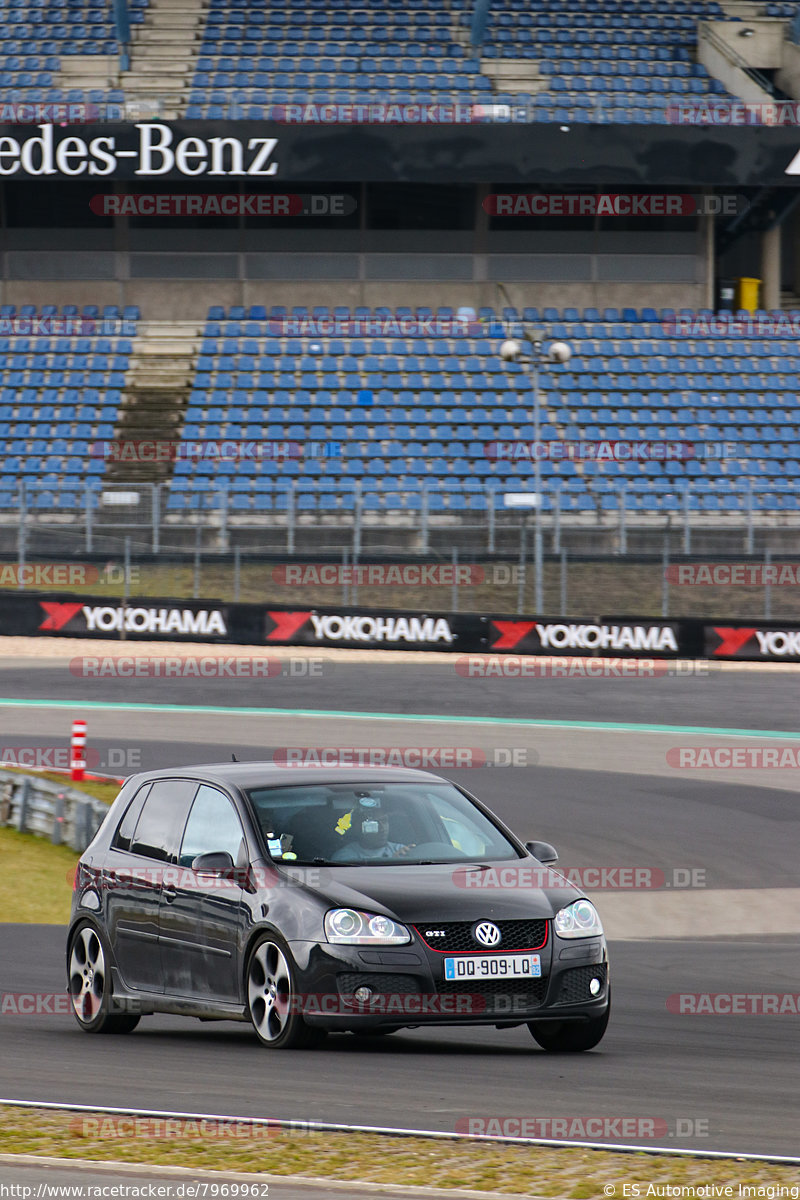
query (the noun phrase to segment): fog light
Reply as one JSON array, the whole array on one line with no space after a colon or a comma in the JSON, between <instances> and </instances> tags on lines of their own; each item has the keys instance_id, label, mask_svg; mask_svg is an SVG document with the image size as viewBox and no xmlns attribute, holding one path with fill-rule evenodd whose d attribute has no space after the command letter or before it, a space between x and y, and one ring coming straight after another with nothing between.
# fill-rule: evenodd
<instances>
[{"instance_id":1,"label":"fog light","mask_svg":"<svg viewBox=\"0 0 800 1200\"><path fill-rule=\"evenodd\" d=\"M601 989L602 985L601 980L595 977L590 980L589 989L592 996L596 996Z\"/></svg>"},{"instance_id":2,"label":"fog light","mask_svg":"<svg viewBox=\"0 0 800 1200\"><path fill-rule=\"evenodd\" d=\"M369 1000L373 993L372 987L364 986L360 986L355 990L354 995L356 1000L363 1003Z\"/></svg>"}]
</instances>

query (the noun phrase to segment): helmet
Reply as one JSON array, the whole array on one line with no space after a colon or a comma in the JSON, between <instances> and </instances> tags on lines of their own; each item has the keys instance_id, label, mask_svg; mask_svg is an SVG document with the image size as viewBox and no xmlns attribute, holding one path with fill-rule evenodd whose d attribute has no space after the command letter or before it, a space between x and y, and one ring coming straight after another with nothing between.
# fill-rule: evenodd
<instances>
[{"instance_id":1,"label":"helmet","mask_svg":"<svg viewBox=\"0 0 800 1200\"><path fill-rule=\"evenodd\" d=\"M368 795L360 795L352 815L352 827L356 837L364 846L376 848L384 845L388 837L389 819L382 807L382 803L379 797Z\"/></svg>"}]
</instances>

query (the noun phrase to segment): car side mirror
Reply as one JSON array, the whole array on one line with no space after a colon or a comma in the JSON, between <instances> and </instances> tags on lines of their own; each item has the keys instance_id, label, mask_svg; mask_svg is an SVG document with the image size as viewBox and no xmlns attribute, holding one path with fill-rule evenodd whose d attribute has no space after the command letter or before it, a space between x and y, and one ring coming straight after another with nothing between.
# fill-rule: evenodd
<instances>
[{"instance_id":1,"label":"car side mirror","mask_svg":"<svg viewBox=\"0 0 800 1200\"><path fill-rule=\"evenodd\" d=\"M234 871L234 863L231 855L227 852L212 852L199 855L192 862L192 868L196 873L216 875L223 875Z\"/></svg>"},{"instance_id":2,"label":"car side mirror","mask_svg":"<svg viewBox=\"0 0 800 1200\"><path fill-rule=\"evenodd\" d=\"M558 854L554 847L549 843L542 841L529 841L525 843L525 847L528 851L531 854L543 864L553 863L558 861Z\"/></svg>"}]
</instances>

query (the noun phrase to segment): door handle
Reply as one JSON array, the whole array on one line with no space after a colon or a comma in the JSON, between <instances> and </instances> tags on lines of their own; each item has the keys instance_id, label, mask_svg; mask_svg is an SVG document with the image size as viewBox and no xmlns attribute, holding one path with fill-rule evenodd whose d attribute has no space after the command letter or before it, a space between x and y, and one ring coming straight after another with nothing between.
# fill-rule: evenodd
<instances>
[{"instance_id":1,"label":"door handle","mask_svg":"<svg viewBox=\"0 0 800 1200\"><path fill-rule=\"evenodd\" d=\"M162 896L167 903L171 903L177 898L177 889L170 887L166 887L162 889Z\"/></svg>"}]
</instances>

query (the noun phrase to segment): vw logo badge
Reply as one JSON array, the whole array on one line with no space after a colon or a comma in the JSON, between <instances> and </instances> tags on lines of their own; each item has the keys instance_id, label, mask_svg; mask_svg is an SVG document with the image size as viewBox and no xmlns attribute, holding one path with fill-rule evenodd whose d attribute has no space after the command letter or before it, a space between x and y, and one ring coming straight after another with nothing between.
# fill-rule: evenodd
<instances>
[{"instance_id":1,"label":"vw logo badge","mask_svg":"<svg viewBox=\"0 0 800 1200\"><path fill-rule=\"evenodd\" d=\"M491 947L495 946L499 944L502 936L499 927L495 924L489 921L482 921L476 925L473 931L473 937L484 946Z\"/></svg>"}]
</instances>

